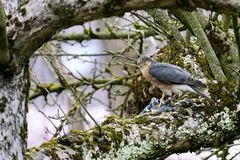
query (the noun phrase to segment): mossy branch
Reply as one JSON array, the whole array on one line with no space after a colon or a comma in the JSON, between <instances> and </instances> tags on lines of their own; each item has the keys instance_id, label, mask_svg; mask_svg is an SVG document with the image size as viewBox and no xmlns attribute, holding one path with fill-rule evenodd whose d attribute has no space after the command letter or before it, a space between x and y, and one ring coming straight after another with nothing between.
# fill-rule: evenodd
<instances>
[{"instance_id":1,"label":"mossy branch","mask_svg":"<svg viewBox=\"0 0 240 160\"><path fill-rule=\"evenodd\" d=\"M217 147L227 141L232 141L238 135L239 125L239 121L238 117L239 111L235 112L231 112L228 108L207 118L202 117L188 109L183 109L179 111L164 113L154 116L145 114L141 116L136 116L130 119L123 119L111 116L106 119L101 125L102 131L101 135L96 127L86 131L71 131L68 135L54 139L42 144L40 147L29 149L27 153L27 159L49 159L126 159L154 159L170 155L173 151L179 153L191 150L196 150L202 147Z\"/></svg>"},{"instance_id":2,"label":"mossy branch","mask_svg":"<svg viewBox=\"0 0 240 160\"><path fill-rule=\"evenodd\" d=\"M0 66L6 66L9 61L10 58L8 45L8 41L6 29L6 23L5 25L6 17L4 11L4 10L1 0L0 1Z\"/></svg>"},{"instance_id":3,"label":"mossy branch","mask_svg":"<svg viewBox=\"0 0 240 160\"><path fill-rule=\"evenodd\" d=\"M228 30L231 24L231 19L232 19L230 15L228 15L224 14L222 18L222 28L224 32L228 32Z\"/></svg>"},{"instance_id":4,"label":"mossy branch","mask_svg":"<svg viewBox=\"0 0 240 160\"><path fill-rule=\"evenodd\" d=\"M228 82L232 83L237 89L239 85L239 81L240 77L238 73L240 60L239 58L238 49L236 43L229 38L234 36L230 33L227 34L217 26L214 26L214 29L211 29L207 28L206 30L208 38L215 52L218 56L221 66L228 80Z\"/></svg>"},{"instance_id":5,"label":"mossy branch","mask_svg":"<svg viewBox=\"0 0 240 160\"><path fill-rule=\"evenodd\" d=\"M198 9L195 13L195 15L200 23L203 29L205 29L209 24L209 19L205 16L203 12L205 11L202 9Z\"/></svg>"},{"instance_id":6,"label":"mossy branch","mask_svg":"<svg viewBox=\"0 0 240 160\"><path fill-rule=\"evenodd\" d=\"M116 31L112 30L111 32L107 31L97 32L93 32L92 30L89 32L85 32L81 34L75 33L68 35L58 34L52 37L51 40L64 41L72 40L79 41L96 39L120 39L137 38L142 38L151 36L155 36L156 34L155 32L150 30L134 31L127 32L125 31Z\"/></svg>"},{"instance_id":7,"label":"mossy branch","mask_svg":"<svg viewBox=\"0 0 240 160\"><path fill-rule=\"evenodd\" d=\"M149 10L148 13L149 14L152 16L155 23L156 24L157 24L159 29L163 30L168 33L169 38L167 39L169 40L171 45L173 49L173 52L176 52L177 50L177 53L173 53L173 55L175 55L180 52L184 52L185 44L185 42L181 34L176 26L172 24L173 22L169 19L171 18L167 15L166 11L159 9L152 9L154 10Z\"/></svg>"},{"instance_id":8,"label":"mossy branch","mask_svg":"<svg viewBox=\"0 0 240 160\"><path fill-rule=\"evenodd\" d=\"M134 76L125 77L118 79L113 80L111 79L106 79L96 80L84 78L76 82L70 82L69 85L74 88L79 87L85 85L90 85L88 86L94 85L93 87L97 89L99 89L107 86L108 85L120 85L131 86L131 78L132 78L137 75L132 75ZM32 94L30 95L29 100L32 100L40 96L44 96L50 93L57 92L55 93L60 93L63 91L68 89L69 88L63 85L54 83L49 83L51 84L44 84L40 86L39 85L34 89ZM93 82L94 80L94 84Z\"/></svg>"},{"instance_id":9,"label":"mossy branch","mask_svg":"<svg viewBox=\"0 0 240 160\"><path fill-rule=\"evenodd\" d=\"M240 41L239 30L238 17L234 16L232 16L233 27L236 41L236 43L238 47L238 52L240 56Z\"/></svg>"},{"instance_id":10,"label":"mossy branch","mask_svg":"<svg viewBox=\"0 0 240 160\"><path fill-rule=\"evenodd\" d=\"M227 31L230 24L231 18L231 16L227 15L223 15L223 22L222 26L223 30L218 27L220 26L213 24L210 26L208 25L208 21L207 17L203 14L199 12L194 13L197 17L202 26L205 30L205 32L207 35L209 41L210 41L211 45L219 59L222 68L227 78L231 83L235 84L235 85L237 89L239 85L239 81L240 77L237 72L238 72L239 68L239 63L240 61L237 49L237 45L229 38L229 34L231 37L231 33L226 34Z\"/></svg>"},{"instance_id":11,"label":"mossy branch","mask_svg":"<svg viewBox=\"0 0 240 160\"><path fill-rule=\"evenodd\" d=\"M175 9L177 10L172 10L172 11L185 26L185 24L189 25L186 27L190 27L195 36L198 38L198 41L201 47L205 54L206 59L210 67L212 72L215 79L222 82L226 80L226 76L224 74L218 59L202 27L200 23L193 12L184 11L180 9Z\"/></svg>"}]
</instances>

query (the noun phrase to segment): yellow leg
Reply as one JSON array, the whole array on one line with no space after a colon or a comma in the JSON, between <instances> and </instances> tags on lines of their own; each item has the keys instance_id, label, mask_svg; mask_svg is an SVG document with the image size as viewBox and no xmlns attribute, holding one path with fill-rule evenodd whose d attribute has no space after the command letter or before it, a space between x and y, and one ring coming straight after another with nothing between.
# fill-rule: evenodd
<instances>
[{"instance_id":1,"label":"yellow leg","mask_svg":"<svg viewBox=\"0 0 240 160\"><path fill-rule=\"evenodd\" d=\"M164 91L160 100L160 102L158 106L160 107L164 104L164 100L165 94Z\"/></svg>"}]
</instances>

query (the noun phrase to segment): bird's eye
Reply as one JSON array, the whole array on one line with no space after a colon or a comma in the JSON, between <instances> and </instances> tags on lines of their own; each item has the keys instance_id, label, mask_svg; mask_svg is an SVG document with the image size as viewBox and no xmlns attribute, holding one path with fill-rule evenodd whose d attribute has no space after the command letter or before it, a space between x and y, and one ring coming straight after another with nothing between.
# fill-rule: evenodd
<instances>
[{"instance_id":1,"label":"bird's eye","mask_svg":"<svg viewBox=\"0 0 240 160\"><path fill-rule=\"evenodd\" d=\"M144 64L149 61L149 59L145 57L141 57L140 59L139 57L138 64L139 65Z\"/></svg>"}]
</instances>

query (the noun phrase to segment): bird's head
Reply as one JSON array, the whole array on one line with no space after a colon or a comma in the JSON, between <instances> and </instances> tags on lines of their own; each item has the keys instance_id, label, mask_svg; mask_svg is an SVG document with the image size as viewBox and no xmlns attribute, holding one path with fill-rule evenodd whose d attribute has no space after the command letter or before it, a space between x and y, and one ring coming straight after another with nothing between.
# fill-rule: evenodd
<instances>
[{"instance_id":1,"label":"bird's head","mask_svg":"<svg viewBox=\"0 0 240 160\"><path fill-rule=\"evenodd\" d=\"M143 66L147 64L147 62L150 62L151 64L152 60L150 57L144 56L142 56L138 58L137 65L139 65L139 67Z\"/></svg>"}]
</instances>

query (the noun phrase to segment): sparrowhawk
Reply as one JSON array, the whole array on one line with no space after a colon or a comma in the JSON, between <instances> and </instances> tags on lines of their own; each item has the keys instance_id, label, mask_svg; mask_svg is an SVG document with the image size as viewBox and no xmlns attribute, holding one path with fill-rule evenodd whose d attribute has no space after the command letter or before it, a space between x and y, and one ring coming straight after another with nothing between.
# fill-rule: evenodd
<instances>
[{"instance_id":1,"label":"sparrowhawk","mask_svg":"<svg viewBox=\"0 0 240 160\"><path fill-rule=\"evenodd\" d=\"M206 88L206 85L200 81L192 77L190 73L187 71L183 69L178 66L166 63L160 63L146 56L143 56L138 59L138 62L137 62L140 67L141 72L146 79L154 85L158 87L163 93L161 100L161 105L163 101L165 94L171 97L172 93L176 93L180 96L181 96L183 92L187 91L198 94L208 99L208 101L212 102L212 100L204 93L199 89L204 88Z\"/></svg>"}]
</instances>

